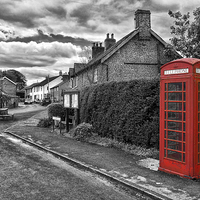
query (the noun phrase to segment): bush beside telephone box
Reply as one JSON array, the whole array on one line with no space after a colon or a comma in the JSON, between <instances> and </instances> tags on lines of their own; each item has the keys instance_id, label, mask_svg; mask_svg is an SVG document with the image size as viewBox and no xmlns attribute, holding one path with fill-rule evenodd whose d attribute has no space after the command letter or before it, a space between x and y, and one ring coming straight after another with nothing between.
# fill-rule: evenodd
<instances>
[{"instance_id":1,"label":"bush beside telephone box","mask_svg":"<svg viewBox=\"0 0 200 200\"><path fill-rule=\"evenodd\" d=\"M112 82L93 86L85 88L81 91L80 108L80 114L81 122L84 122L92 124L95 132L99 134L100 136L115 139L122 142L148 147L158 147L159 133L159 79L153 80L137 80L125 82Z\"/></svg>"}]
</instances>

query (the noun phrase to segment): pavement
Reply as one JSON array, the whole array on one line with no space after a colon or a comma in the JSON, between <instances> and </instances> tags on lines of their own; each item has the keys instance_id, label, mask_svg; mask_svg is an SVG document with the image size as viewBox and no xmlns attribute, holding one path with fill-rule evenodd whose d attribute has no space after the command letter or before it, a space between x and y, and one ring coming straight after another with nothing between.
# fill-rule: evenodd
<instances>
[{"instance_id":1,"label":"pavement","mask_svg":"<svg viewBox=\"0 0 200 200\"><path fill-rule=\"evenodd\" d=\"M40 119L45 117L47 111L43 111L25 121L16 124L8 128L5 132L10 132L45 149L62 156L67 160L71 160L76 163L83 166L91 171L94 171L103 174L111 179L115 180L129 186L134 189L139 197L139 193L149 196L149 199L159 199L188 200L200 200L200 180L191 180L182 178L178 176L165 173L158 170L159 161L155 159L138 156L130 154L122 150L78 141L65 134L65 136L61 135L58 130L54 131L50 128L46 128L36 127Z\"/></svg>"}]
</instances>

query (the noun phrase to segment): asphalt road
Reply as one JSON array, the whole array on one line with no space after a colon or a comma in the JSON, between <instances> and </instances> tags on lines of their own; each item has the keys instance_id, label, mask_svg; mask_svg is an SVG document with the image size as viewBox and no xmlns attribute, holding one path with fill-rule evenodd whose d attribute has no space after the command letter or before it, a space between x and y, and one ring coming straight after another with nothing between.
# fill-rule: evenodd
<instances>
[{"instance_id":1,"label":"asphalt road","mask_svg":"<svg viewBox=\"0 0 200 200\"><path fill-rule=\"evenodd\" d=\"M105 180L103 180L93 174L79 170L56 158L51 155L47 154L25 144L20 141L5 135L1 132L0 137L0 200L44 200L48 199L53 200L106 200L134 200L134 198L130 196L123 191L121 191ZM10 113L14 113L18 122L32 116L36 112L37 112L46 108L34 104L32 105L22 106L16 109L9 110ZM10 126L17 122L6 122L5 123L0 122L0 127L2 132L2 125L7 123L7 126Z\"/></svg>"},{"instance_id":2,"label":"asphalt road","mask_svg":"<svg viewBox=\"0 0 200 200\"><path fill-rule=\"evenodd\" d=\"M44 200L48 199L55 200L93 200L128 200L134 199L121 191L121 192L106 181L98 178L90 173L79 170L52 156L31 147L18 140L0 134L0 199L3 200L23 199L28 200Z\"/></svg>"}]
</instances>

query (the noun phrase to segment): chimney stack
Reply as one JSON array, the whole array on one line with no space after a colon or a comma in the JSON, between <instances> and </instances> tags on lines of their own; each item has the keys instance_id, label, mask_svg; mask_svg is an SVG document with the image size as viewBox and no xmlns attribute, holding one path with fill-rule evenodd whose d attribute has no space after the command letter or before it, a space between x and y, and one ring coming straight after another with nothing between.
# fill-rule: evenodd
<instances>
[{"instance_id":1,"label":"chimney stack","mask_svg":"<svg viewBox=\"0 0 200 200\"><path fill-rule=\"evenodd\" d=\"M151 21L150 16L151 14L149 10L142 10L138 9L135 13L135 28L138 29L139 29L139 39L143 40L147 40L150 39L150 33L151 25Z\"/></svg>"},{"instance_id":2,"label":"chimney stack","mask_svg":"<svg viewBox=\"0 0 200 200\"><path fill-rule=\"evenodd\" d=\"M98 56L99 55L104 52L104 47L102 47L102 43L98 44L99 43L93 43L92 52L92 58L94 58Z\"/></svg>"},{"instance_id":3,"label":"chimney stack","mask_svg":"<svg viewBox=\"0 0 200 200\"><path fill-rule=\"evenodd\" d=\"M114 39L114 35L112 32L111 37L110 39L109 37L109 33L107 33L107 37L104 41L105 50L107 50L108 49L116 43L116 40Z\"/></svg>"}]
</instances>

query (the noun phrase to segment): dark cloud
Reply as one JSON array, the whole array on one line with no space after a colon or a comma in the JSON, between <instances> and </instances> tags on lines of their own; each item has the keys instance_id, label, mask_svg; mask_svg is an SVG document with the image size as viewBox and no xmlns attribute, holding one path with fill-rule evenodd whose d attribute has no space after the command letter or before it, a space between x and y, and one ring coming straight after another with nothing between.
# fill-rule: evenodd
<instances>
[{"instance_id":1,"label":"dark cloud","mask_svg":"<svg viewBox=\"0 0 200 200\"><path fill-rule=\"evenodd\" d=\"M3 65L7 67L17 68L20 67L31 67L35 66L39 67L43 67L51 65L52 65L57 61L54 59L49 57L37 56L19 56L13 55L15 56L9 56L1 54L0 57L1 65Z\"/></svg>"},{"instance_id":2,"label":"dark cloud","mask_svg":"<svg viewBox=\"0 0 200 200\"><path fill-rule=\"evenodd\" d=\"M87 22L91 17L92 15L90 11L91 10L87 8L89 7L84 5L80 7L76 9L75 9L70 13L70 17L72 17L76 18L78 23L82 26L85 26Z\"/></svg>"},{"instance_id":3,"label":"dark cloud","mask_svg":"<svg viewBox=\"0 0 200 200\"><path fill-rule=\"evenodd\" d=\"M31 4L27 9L23 7L23 3L25 2L18 0L18 2L16 1L12 1L4 3L1 2L0 11L0 19L7 21L22 27L31 28L38 27L40 24L39 19L44 19L48 16L54 16L55 18L62 19L66 18L66 10L60 5L54 6L50 7L50 6L42 8L42 7L31 8Z\"/></svg>"},{"instance_id":4,"label":"dark cloud","mask_svg":"<svg viewBox=\"0 0 200 200\"><path fill-rule=\"evenodd\" d=\"M19 24L28 28L36 27L36 24L35 19L36 15L29 13L30 14L26 13L23 13L19 15L19 14L12 13L12 11L11 11L6 8L0 7L0 19L2 19L9 22Z\"/></svg>"},{"instance_id":5,"label":"dark cloud","mask_svg":"<svg viewBox=\"0 0 200 200\"><path fill-rule=\"evenodd\" d=\"M93 25L88 24L89 19L90 20L94 20L93 19L98 16L94 16L94 11L98 9L94 7L92 7L93 6L88 4L89 5L84 5L75 9L70 13L70 17L75 18L78 24L78 26L85 27L89 29L90 31L94 31L98 26L98 25L99 24ZM91 9L89 9L89 7L91 7L93 8Z\"/></svg>"},{"instance_id":6,"label":"dark cloud","mask_svg":"<svg viewBox=\"0 0 200 200\"><path fill-rule=\"evenodd\" d=\"M159 1L155 3L155 1L151 0L146 0L143 4L142 8L144 9L148 9L152 12L160 13L164 12L168 12L170 10L179 10L180 8L180 3L177 3L176 1L172 4L168 4L164 3L161 1Z\"/></svg>"},{"instance_id":7,"label":"dark cloud","mask_svg":"<svg viewBox=\"0 0 200 200\"><path fill-rule=\"evenodd\" d=\"M63 43L71 43L75 45L83 47L86 46L90 46L92 42L92 41L87 40L82 38L75 38L70 36L66 36L59 34L46 34L41 30L38 29L38 33L36 35L27 37L20 37L10 38L6 41L9 42L13 42L13 41L29 43L29 42L33 41L37 43L46 42L55 42L55 41Z\"/></svg>"},{"instance_id":8,"label":"dark cloud","mask_svg":"<svg viewBox=\"0 0 200 200\"><path fill-rule=\"evenodd\" d=\"M46 9L51 13L55 15L59 18L64 19L62 18L66 18L67 11L66 13L66 11L63 7L59 6L57 7L47 7Z\"/></svg>"}]
</instances>

